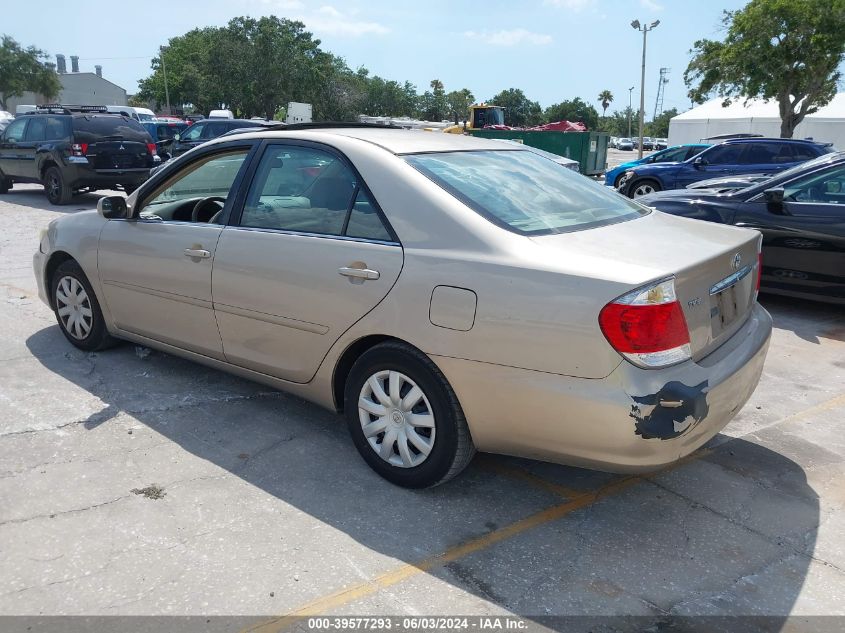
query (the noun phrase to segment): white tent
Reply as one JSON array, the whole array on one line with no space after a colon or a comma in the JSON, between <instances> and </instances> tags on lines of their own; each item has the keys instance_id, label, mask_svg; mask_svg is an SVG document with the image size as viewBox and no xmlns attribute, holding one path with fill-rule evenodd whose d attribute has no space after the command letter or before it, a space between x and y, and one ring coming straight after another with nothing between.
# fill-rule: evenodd
<instances>
[{"instance_id":1,"label":"white tent","mask_svg":"<svg viewBox=\"0 0 845 633\"><path fill-rule=\"evenodd\" d=\"M752 133L772 137L780 137L780 119L777 101L750 100L746 106L743 100L734 101L727 107L722 107L723 98L716 98L672 118L669 123L669 145L694 142L717 135L732 133ZM797 127L793 135L796 139L810 138L823 142L831 142L840 149L845 149L845 93L838 93L831 102L814 114L808 115Z\"/></svg>"}]
</instances>

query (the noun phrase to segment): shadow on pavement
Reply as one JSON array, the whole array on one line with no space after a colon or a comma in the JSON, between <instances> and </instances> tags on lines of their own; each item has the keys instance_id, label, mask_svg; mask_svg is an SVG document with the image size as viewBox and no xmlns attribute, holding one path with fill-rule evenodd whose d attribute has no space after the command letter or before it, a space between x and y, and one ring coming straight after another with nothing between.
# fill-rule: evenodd
<instances>
[{"instance_id":1,"label":"shadow on pavement","mask_svg":"<svg viewBox=\"0 0 845 633\"><path fill-rule=\"evenodd\" d=\"M770 615L768 630L779 630L780 616L788 616L805 580L819 520L819 500L798 464L759 444L738 440L722 441L714 450L680 467L646 479L584 507L445 564L426 568L426 573L521 616L580 615L639 615L658 626L671 615ZM497 456L479 458L455 481L432 490L411 491L392 486L371 472L357 454L339 417L303 401L163 353L137 354L131 344L92 355L73 350L55 326L40 330L27 340L28 349L44 367L101 399L105 407L83 423L93 431L124 411L186 452L220 468L377 553L411 565L565 501L501 470L526 469L546 480L579 491L595 490L618 476ZM350 581L331 575L320 578L311 591L315 597L338 590ZM309 556L341 560L314 535L308 542ZM613 630L643 630L644 620L610 620ZM173 494L160 503L179 503Z\"/></svg>"}]
</instances>

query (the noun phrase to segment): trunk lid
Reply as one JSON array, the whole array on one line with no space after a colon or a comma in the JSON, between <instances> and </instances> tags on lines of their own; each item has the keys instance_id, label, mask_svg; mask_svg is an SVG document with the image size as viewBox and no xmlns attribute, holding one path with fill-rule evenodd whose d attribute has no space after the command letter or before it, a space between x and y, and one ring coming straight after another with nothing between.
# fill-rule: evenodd
<instances>
[{"instance_id":1,"label":"trunk lid","mask_svg":"<svg viewBox=\"0 0 845 633\"><path fill-rule=\"evenodd\" d=\"M547 261L552 258L574 272L581 271L583 275L621 282L629 286L629 290L659 279L674 276L676 293L689 329L692 359L699 360L717 348L737 331L747 319L755 302L758 252L762 235L755 231L673 216L655 211L641 218L608 226L570 233L529 238L544 248L539 255ZM608 302L617 297L607 297Z\"/></svg>"},{"instance_id":2,"label":"trunk lid","mask_svg":"<svg viewBox=\"0 0 845 633\"><path fill-rule=\"evenodd\" d=\"M125 140L102 140L89 144L86 156L96 170L114 170L150 168L152 164L152 157L145 142Z\"/></svg>"}]
</instances>

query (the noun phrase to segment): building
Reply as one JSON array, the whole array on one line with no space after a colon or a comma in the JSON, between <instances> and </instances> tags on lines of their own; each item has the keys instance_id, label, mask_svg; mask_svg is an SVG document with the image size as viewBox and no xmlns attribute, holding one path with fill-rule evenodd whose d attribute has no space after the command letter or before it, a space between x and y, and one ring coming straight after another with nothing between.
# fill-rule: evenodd
<instances>
[{"instance_id":1,"label":"building","mask_svg":"<svg viewBox=\"0 0 845 633\"><path fill-rule=\"evenodd\" d=\"M14 97L7 100L7 111L14 113L17 105L38 105L50 102L78 105L112 105L127 106L127 93L125 89L104 78L102 74L102 67L97 65L94 72L80 72L78 56L71 56L71 72L67 72L65 56L60 54L56 58L56 69L61 87L59 95L55 98L49 99L31 92L26 92L20 97Z\"/></svg>"},{"instance_id":2,"label":"building","mask_svg":"<svg viewBox=\"0 0 845 633\"><path fill-rule=\"evenodd\" d=\"M715 98L670 119L668 140L670 145L695 142L717 135L736 133L747 133L760 134L767 137L779 137L781 122L777 100L766 101L755 99L746 102L741 99L733 102L727 107L722 107L722 98ZM794 131L793 138L800 139L811 138L817 141L833 143L837 148L845 148L845 93L838 93L829 104L819 109L816 113L807 115Z\"/></svg>"}]
</instances>

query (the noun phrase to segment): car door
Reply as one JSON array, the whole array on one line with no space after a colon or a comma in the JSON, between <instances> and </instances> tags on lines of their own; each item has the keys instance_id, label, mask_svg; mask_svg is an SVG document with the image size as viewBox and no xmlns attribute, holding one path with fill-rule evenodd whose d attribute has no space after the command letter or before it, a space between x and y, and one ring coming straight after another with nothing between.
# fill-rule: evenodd
<instances>
[{"instance_id":1,"label":"car door","mask_svg":"<svg viewBox=\"0 0 845 633\"><path fill-rule=\"evenodd\" d=\"M784 199L782 203L767 202L763 194L738 208L734 224L759 229L763 234L763 282L767 287L841 298L845 298L845 165L840 164L829 168L799 177L784 184Z\"/></svg>"},{"instance_id":2,"label":"car door","mask_svg":"<svg viewBox=\"0 0 845 633\"><path fill-rule=\"evenodd\" d=\"M747 148L742 157L742 163L736 173L746 173L775 174L797 164L795 156L790 143L766 142L755 142L748 144Z\"/></svg>"},{"instance_id":3,"label":"car door","mask_svg":"<svg viewBox=\"0 0 845 633\"><path fill-rule=\"evenodd\" d=\"M253 144L227 145L201 153L148 192L142 191L137 200L132 220L108 220L100 236L98 260L99 272L106 301L116 326L123 330L218 359L223 359L222 344L213 311L211 282L212 266L224 219L231 207Z\"/></svg>"},{"instance_id":4,"label":"car door","mask_svg":"<svg viewBox=\"0 0 845 633\"><path fill-rule=\"evenodd\" d=\"M305 144L267 144L253 176L240 214L221 234L214 262L213 289L215 312L220 329L226 359L234 364L301 384L312 379L327 352L344 331L369 312L389 293L403 266L403 251L363 180L344 157L323 145Z\"/></svg>"},{"instance_id":5,"label":"car door","mask_svg":"<svg viewBox=\"0 0 845 633\"><path fill-rule=\"evenodd\" d=\"M20 118L15 120L4 130L0 144L0 170L8 177L23 177L23 170L20 145L19 144L23 142L26 129L29 119L25 118Z\"/></svg>"},{"instance_id":6,"label":"car door","mask_svg":"<svg viewBox=\"0 0 845 633\"><path fill-rule=\"evenodd\" d=\"M677 188L683 188L692 183L700 180L738 173L742 173L740 166L743 154L746 146L742 144L722 144L714 147L683 163L681 167L677 172Z\"/></svg>"}]
</instances>

